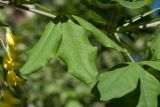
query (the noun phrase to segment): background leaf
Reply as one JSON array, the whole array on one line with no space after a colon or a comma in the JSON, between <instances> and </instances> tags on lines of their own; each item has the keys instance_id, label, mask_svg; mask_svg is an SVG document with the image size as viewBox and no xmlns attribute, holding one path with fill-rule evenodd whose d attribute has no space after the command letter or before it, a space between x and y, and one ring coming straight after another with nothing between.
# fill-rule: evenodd
<instances>
[{"instance_id":1,"label":"background leaf","mask_svg":"<svg viewBox=\"0 0 160 107\"><path fill-rule=\"evenodd\" d=\"M28 54L29 54L29 57L27 61L24 66L20 69L22 75L23 74L27 74L31 73L36 70L42 66L43 66L50 60L56 57L56 54L58 50L60 42L61 42L61 23L59 23L56 25L51 22L46 26L46 27L44 32L42 36L36 45L30 50Z\"/></svg>"},{"instance_id":2,"label":"background leaf","mask_svg":"<svg viewBox=\"0 0 160 107\"><path fill-rule=\"evenodd\" d=\"M105 46L106 47L114 48L115 49L119 51L123 51L124 50L120 47L106 35L101 31L95 27L95 26L83 19L77 16L73 16L78 22L82 27L85 27L83 28L92 32L94 37L100 44Z\"/></svg>"},{"instance_id":3,"label":"background leaf","mask_svg":"<svg viewBox=\"0 0 160 107\"><path fill-rule=\"evenodd\" d=\"M98 73L96 67L95 61L96 55L96 51L97 49L91 45L88 39L88 32L78 25L70 21L68 21L62 25L62 33L63 31L62 41L58 52L58 56L67 63L68 67L68 71L74 76L80 80L86 83L94 83L97 75Z\"/></svg>"}]
</instances>

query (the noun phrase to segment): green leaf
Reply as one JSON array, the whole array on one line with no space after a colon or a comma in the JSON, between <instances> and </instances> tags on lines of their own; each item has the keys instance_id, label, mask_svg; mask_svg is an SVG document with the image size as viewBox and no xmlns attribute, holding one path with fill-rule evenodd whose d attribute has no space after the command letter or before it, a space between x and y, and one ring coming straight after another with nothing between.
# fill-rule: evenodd
<instances>
[{"instance_id":1,"label":"green leaf","mask_svg":"<svg viewBox=\"0 0 160 107\"><path fill-rule=\"evenodd\" d=\"M94 37L100 44L105 46L106 47L114 48L115 49L119 51L123 51L124 50L120 47L106 35L101 31L95 27L95 26L83 19L77 16L74 16L73 14L73 16L78 22L82 27L85 27L83 28L92 32Z\"/></svg>"},{"instance_id":2,"label":"green leaf","mask_svg":"<svg viewBox=\"0 0 160 107\"><path fill-rule=\"evenodd\" d=\"M27 61L24 66L20 69L21 74L27 74L31 73L36 70L48 63L48 61L56 57L56 54L58 50L61 40L62 36L61 35L61 23L59 23L56 25L54 25L51 21L46 27L44 32L42 36L36 45L30 50L28 54L29 54L29 57Z\"/></svg>"},{"instance_id":3,"label":"green leaf","mask_svg":"<svg viewBox=\"0 0 160 107\"><path fill-rule=\"evenodd\" d=\"M63 31L62 41L58 52L58 56L67 63L68 67L68 71L74 76L80 80L86 83L91 84L89 83L94 83L97 75L98 73L96 67L95 60L96 56L96 52L97 48L93 47L90 43L88 39L88 32L85 30L80 26L76 24L71 21L68 21L62 25L62 33Z\"/></svg>"},{"instance_id":4,"label":"green leaf","mask_svg":"<svg viewBox=\"0 0 160 107\"><path fill-rule=\"evenodd\" d=\"M160 71L160 61L143 61L141 62L140 63L140 64L147 65L152 67Z\"/></svg>"},{"instance_id":5,"label":"green leaf","mask_svg":"<svg viewBox=\"0 0 160 107\"><path fill-rule=\"evenodd\" d=\"M94 21L95 22L102 25L106 25L107 23L107 21L102 17L94 11L90 9L87 9L85 13L84 12L85 19Z\"/></svg>"},{"instance_id":6,"label":"green leaf","mask_svg":"<svg viewBox=\"0 0 160 107\"><path fill-rule=\"evenodd\" d=\"M142 68L142 67L135 63L129 63L129 65L125 67L121 68L108 72L107 72L100 74L99 79L98 88L100 92L101 96L101 100L109 100L113 98L118 98L130 92L134 89L135 89L139 79L140 77L140 90L141 92L139 101L137 105L137 107L157 107L158 103L158 101L157 96L160 95L160 82L152 75Z\"/></svg>"},{"instance_id":7,"label":"green leaf","mask_svg":"<svg viewBox=\"0 0 160 107\"><path fill-rule=\"evenodd\" d=\"M155 38L153 40L151 44L151 49L153 53L153 58L155 58L160 59L160 47L159 49L160 45L160 41L159 43L160 39L160 29L158 29L154 34Z\"/></svg>"},{"instance_id":8,"label":"green leaf","mask_svg":"<svg viewBox=\"0 0 160 107\"><path fill-rule=\"evenodd\" d=\"M99 79L98 88L100 92L101 96L101 100L105 101L108 100L112 99L113 98L117 98L121 97L135 89L137 85L139 77L139 73L137 68L137 64L133 63L131 63L131 64L125 67L121 68L111 71L100 74Z\"/></svg>"},{"instance_id":9,"label":"green leaf","mask_svg":"<svg viewBox=\"0 0 160 107\"><path fill-rule=\"evenodd\" d=\"M140 70L140 80L141 84L140 85L141 93L138 105L136 106L139 107L156 107L158 106L158 102L157 97L160 93L160 84L158 80L153 76L140 67L139 66Z\"/></svg>"},{"instance_id":10,"label":"green leaf","mask_svg":"<svg viewBox=\"0 0 160 107\"><path fill-rule=\"evenodd\" d=\"M123 6L131 9L135 9L140 8L148 4L148 0L132 0L134 1L126 0L112 0L118 2Z\"/></svg>"}]
</instances>

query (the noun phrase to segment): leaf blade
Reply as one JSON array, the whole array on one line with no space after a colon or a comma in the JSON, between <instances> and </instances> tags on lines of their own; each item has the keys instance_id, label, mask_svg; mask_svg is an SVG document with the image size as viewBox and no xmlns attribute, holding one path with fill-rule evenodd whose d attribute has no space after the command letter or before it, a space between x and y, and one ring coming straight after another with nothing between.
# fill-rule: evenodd
<instances>
[{"instance_id":1,"label":"leaf blade","mask_svg":"<svg viewBox=\"0 0 160 107\"><path fill-rule=\"evenodd\" d=\"M22 75L31 73L43 66L51 59L55 58L56 56L61 39L61 23L59 23L56 25L51 22L46 26L44 33L43 32L42 36L35 46L30 50L28 54L29 56L29 58L22 68L21 67L20 71Z\"/></svg>"},{"instance_id":2,"label":"leaf blade","mask_svg":"<svg viewBox=\"0 0 160 107\"><path fill-rule=\"evenodd\" d=\"M153 76L141 68L140 69L140 80L141 84L140 85L141 93L138 105L135 107L157 107L158 103L158 101L157 97L160 93L160 84L158 80Z\"/></svg>"},{"instance_id":3,"label":"leaf blade","mask_svg":"<svg viewBox=\"0 0 160 107\"><path fill-rule=\"evenodd\" d=\"M159 68L160 64L160 61L156 60L158 61L144 61L140 62L140 64L147 65L156 69L160 71L160 66Z\"/></svg>"},{"instance_id":4,"label":"leaf blade","mask_svg":"<svg viewBox=\"0 0 160 107\"><path fill-rule=\"evenodd\" d=\"M62 42L58 52L58 56L67 63L68 67L68 71L74 76L80 80L88 84L91 84L95 82L95 79L98 73L97 71L95 62L96 52L97 49L91 45L88 39L88 35L87 31L83 29L83 28L76 24L71 21L67 21L69 22L63 24L62 29L63 33Z\"/></svg>"},{"instance_id":5,"label":"leaf blade","mask_svg":"<svg viewBox=\"0 0 160 107\"><path fill-rule=\"evenodd\" d=\"M74 19L76 19L81 26L85 28L83 29L85 29L92 32L95 39L101 44L106 47L109 47L115 49L119 51L125 51L120 47L106 35L101 31L98 29L93 25L87 21L77 16L74 16L73 14Z\"/></svg>"},{"instance_id":6,"label":"leaf blade","mask_svg":"<svg viewBox=\"0 0 160 107\"><path fill-rule=\"evenodd\" d=\"M135 89L137 85L139 77L139 74L137 69L137 65L133 63L125 67L121 68L108 72L102 73L99 77L98 89L99 89L101 96L101 100L105 101L108 100L115 98L117 98L121 97ZM129 82L126 82L127 81Z\"/></svg>"}]
</instances>

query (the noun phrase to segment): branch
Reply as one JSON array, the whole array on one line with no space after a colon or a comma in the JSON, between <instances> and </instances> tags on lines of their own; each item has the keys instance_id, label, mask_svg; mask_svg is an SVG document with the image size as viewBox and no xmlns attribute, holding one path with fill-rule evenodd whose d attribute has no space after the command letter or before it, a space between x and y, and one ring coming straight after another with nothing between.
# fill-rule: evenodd
<instances>
[{"instance_id":1,"label":"branch","mask_svg":"<svg viewBox=\"0 0 160 107\"><path fill-rule=\"evenodd\" d=\"M33 7L31 7L28 5L19 5L14 7L18 8L17 9L29 11L34 13L48 17L53 19L57 17L56 16L50 13L48 13L44 11L38 10ZM0 4L6 5L4 6L10 5L8 1L4 1L0 0Z\"/></svg>"},{"instance_id":2,"label":"branch","mask_svg":"<svg viewBox=\"0 0 160 107\"><path fill-rule=\"evenodd\" d=\"M118 27L116 30L116 32L123 32L132 31L144 29L149 28L153 28L160 27L160 21L155 21L150 23L137 25L123 26L125 27L121 26L123 27Z\"/></svg>"}]
</instances>

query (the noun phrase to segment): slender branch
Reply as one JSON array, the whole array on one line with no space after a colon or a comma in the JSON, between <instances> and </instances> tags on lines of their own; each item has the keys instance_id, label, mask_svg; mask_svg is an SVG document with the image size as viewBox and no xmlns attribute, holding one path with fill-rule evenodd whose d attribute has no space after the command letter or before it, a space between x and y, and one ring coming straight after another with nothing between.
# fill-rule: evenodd
<instances>
[{"instance_id":1,"label":"slender branch","mask_svg":"<svg viewBox=\"0 0 160 107\"><path fill-rule=\"evenodd\" d=\"M156 21L145 24L132 25L128 26L123 26L125 27L121 26L123 27L118 27L116 30L116 32L123 32L132 31L144 29L149 28L155 28L160 27L160 20L158 21Z\"/></svg>"},{"instance_id":2,"label":"slender branch","mask_svg":"<svg viewBox=\"0 0 160 107\"><path fill-rule=\"evenodd\" d=\"M44 11L38 10L34 8L29 6L30 5L19 5L14 7L18 8L17 9L29 11L34 13L48 17L53 19L57 17L56 16L50 13ZM10 5L8 1L4 1L0 0L0 4L6 5L4 6Z\"/></svg>"},{"instance_id":3,"label":"slender branch","mask_svg":"<svg viewBox=\"0 0 160 107\"><path fill-rule=\"evenodd\" d=\"M128 57L131 61L132 62L136 62L134 60L130 54L127 50L126 48L122 47L124 51ZM114 33L115 36L119 43L121 42L119 37L118 34L119 33Z\"/></svg>"},{"instance_id":4,"label":"slender branch","mask_svg":"<svg viewBox=\"0 0 160 107\"><path fill-rule=\"evenodd\" d=\"M122 25L123 27L126 26L130 25L130 24L135 22L153 13L160 10L160 7L153 10L151 10L149 11L134 17L132 19L125 21L128 22Z\"/></svg>"}]
</instances>

